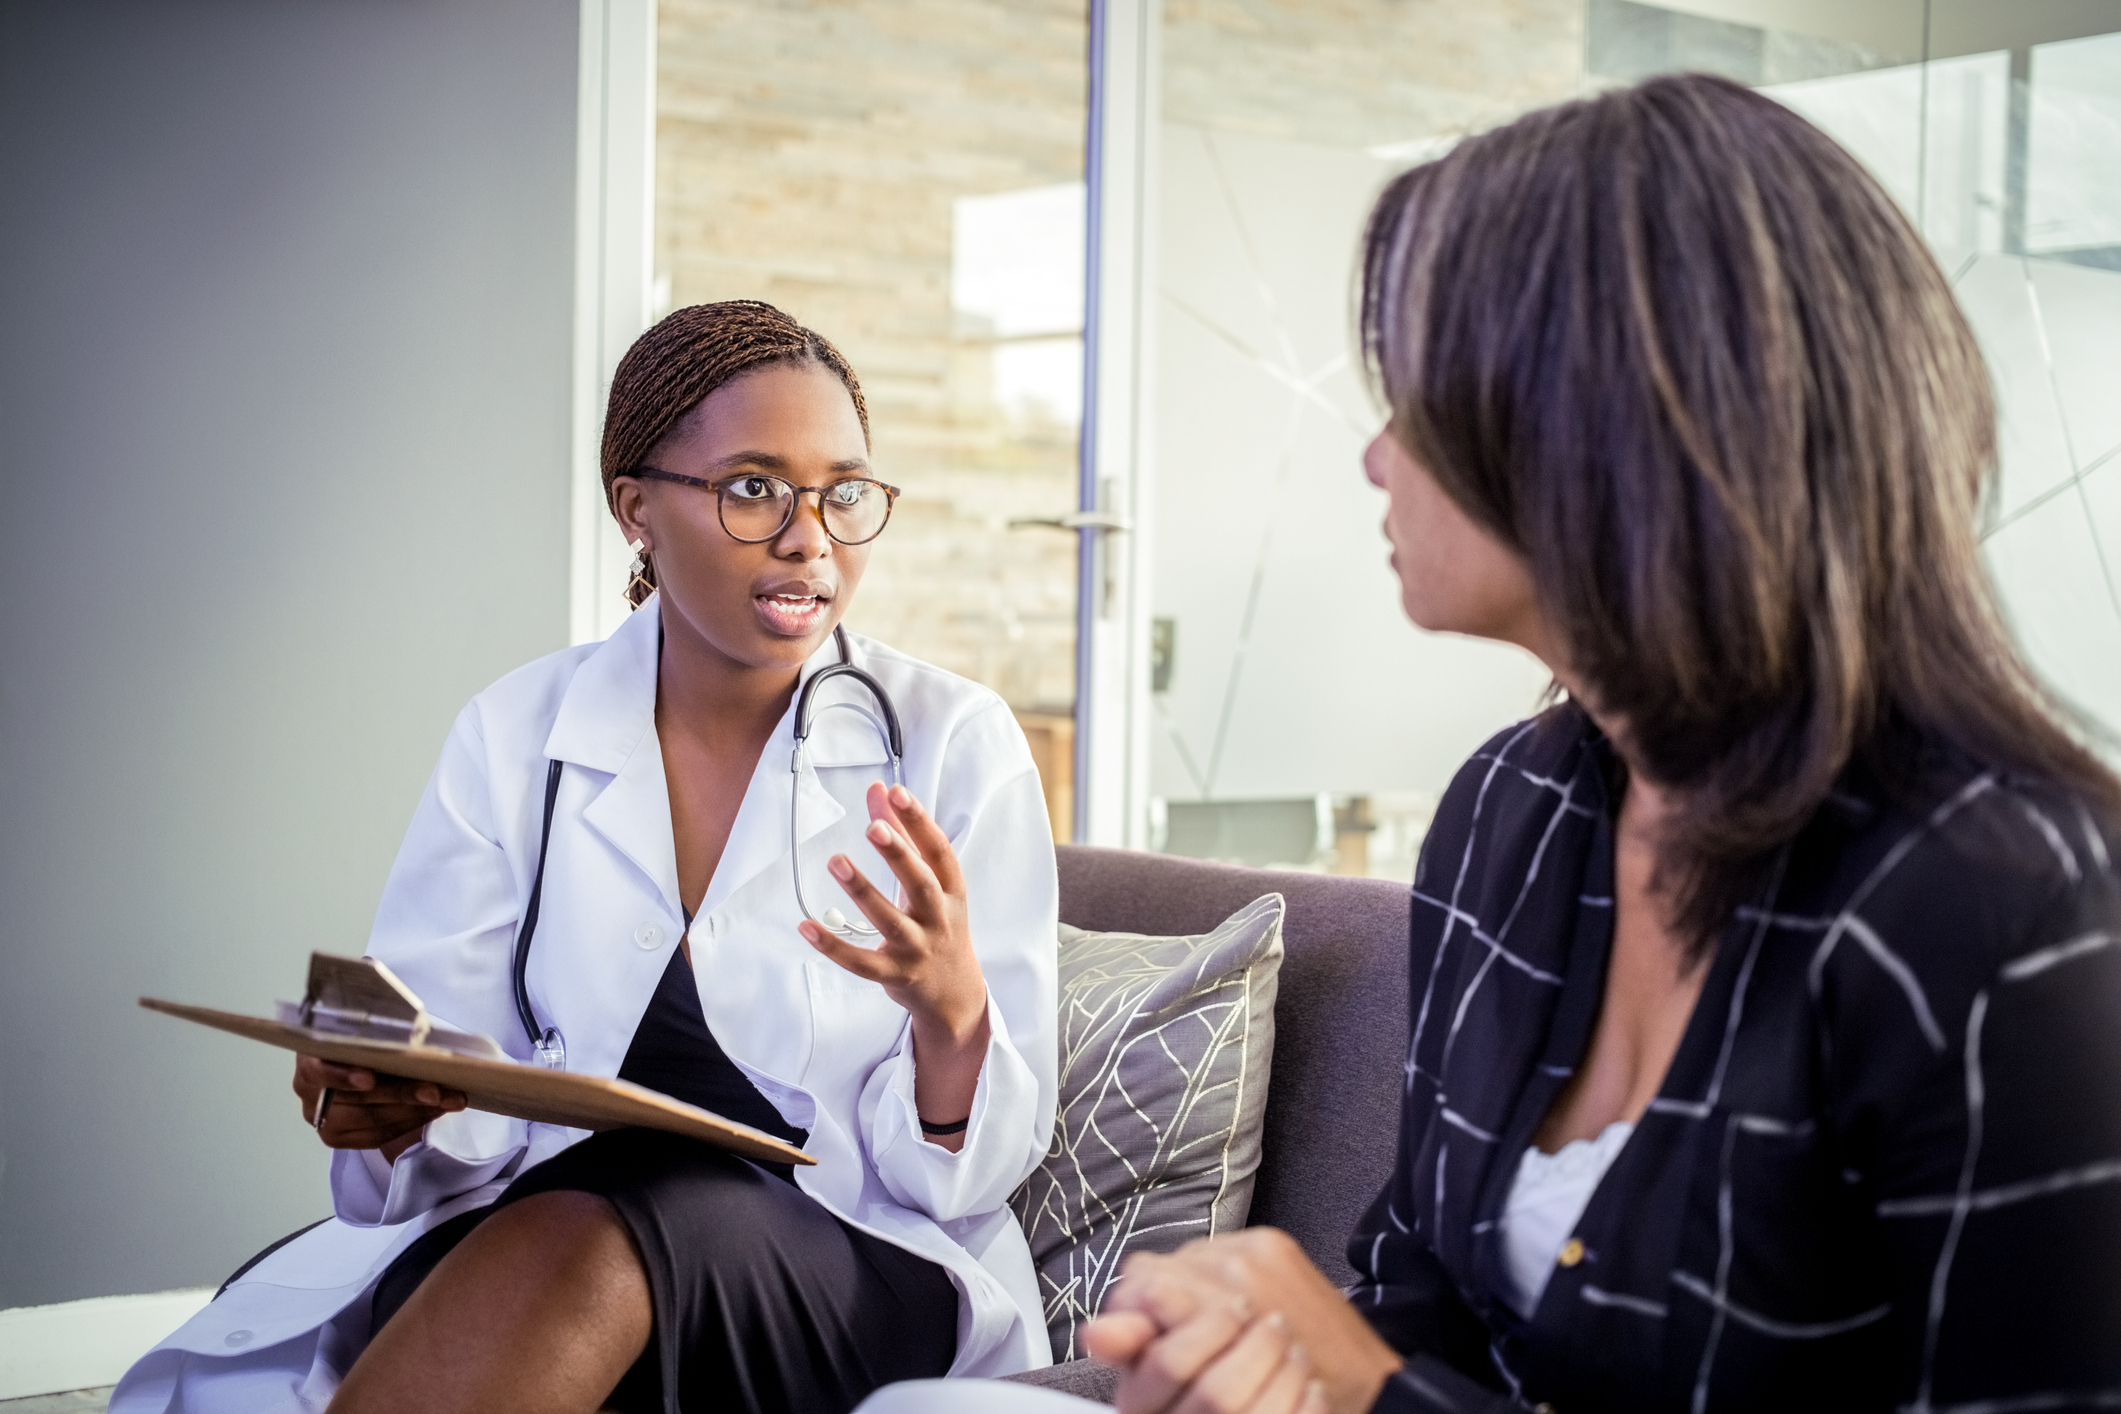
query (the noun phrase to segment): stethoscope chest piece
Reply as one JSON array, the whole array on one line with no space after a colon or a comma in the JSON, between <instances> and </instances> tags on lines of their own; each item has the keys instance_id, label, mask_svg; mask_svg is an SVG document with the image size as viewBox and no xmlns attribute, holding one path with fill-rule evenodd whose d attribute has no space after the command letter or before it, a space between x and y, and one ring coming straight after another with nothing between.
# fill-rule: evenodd
<instances>
[{"instance_id":1,"label":"stethoscope chest piece","mask_svg":"<svg viewBox=\"0 0 2121 1414\"><path fill-rule=\"evenodd\" d=\"M821 915L812 913L805 899L802 874L801 831L797 813L808 738L816 716L827 710L853 711L871 723L888 748L892 785L903 785L903 736L895 707L883 686L872 675L853 665L844 629L834 628L841 662L818 670L803 686L796 702L794 748L791 757L790 842L796 899L804 917L838 936L880 937L876 928L847 918L840 908L828 907ZM562 771L561 760L548 762L539 853L531 892L513 948L512 979L518 1017L530 1042L532 1063L547 1069L566 1069L566 1047L558 1028L540 1026L529 996L527 964L541 906L543 879ZM865 689L874 701L876 712L850 702L814 703L815 690L835 678L849 678Z\"/></svg>"},{"instance_id":2,"label":"stethoscope chest piece","mask_svg":"<svg viewBox=\"0 0 2121 1414\"><path fill-rule=\"evenodd\" d=\"M881 937L879 931L868 923L851 920L838 907L829 907L821 914L813 912L804 893L801 825L798 813L801 775L805 765L808 739L817 715L830 710L851 711L870 722L888 750L892 785L903 785L903 735L894 704L883 686L869 673L853 665L843 628L833 630L842 661L819 670L804 684L797 701L794 726L795 742L791 758L790 828L791 867L798 906L806 919L837 935L870 938ZM853 702L815 703L815 693L826 683L841 678L852 680L868 692L878 710L873 712Z\"/></svg>"}]
</instances>

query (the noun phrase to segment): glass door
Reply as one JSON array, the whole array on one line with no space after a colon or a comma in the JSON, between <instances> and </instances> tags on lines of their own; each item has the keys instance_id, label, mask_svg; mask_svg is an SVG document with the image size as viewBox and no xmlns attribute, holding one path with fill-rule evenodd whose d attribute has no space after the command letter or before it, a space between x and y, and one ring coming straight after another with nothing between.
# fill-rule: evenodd
<instances>
[{"instance_id":1,"label":"glass door","mask_svg":"<svg viewBox=\"0 0 2121 1414\"><path fill-rule=\"evenodd\" d=\"M859 372L869 402L878 474L905 490L848 620L851 627L994 688L1016 711L1038 759L1057 838L1073 833L1076 679L1078 436L1082 420L1087 14L1075 0L660 0L656 38L653 315L681 305L733 298L766 299L835 341Z\"/></svg>"},{"instance_id":2,"label":"glass door","mask_svg":"<svg viewBox=\"0 0 2121 1414\"><path fill-rule=\"evenodd\" d=\"M1154 848L1236 862L1411 877L1414 853L1438 796L1456 767L1490 732L1535 708L1547 678L1529 656L1495 645L1416 632L1402 617L1379 526L1384 504L1362 475L1359 454L1380 420L1353 360L1350 315L1358 238L1370 203L1390 175L1472 130L1580 91L1583 44L1582 0L1481 8L1364 0L1327 7L1248 0L1172 1L1162 31L1153 402L1157 450L1153 516L1148 837Z\"/></svg>"}]
</instances>

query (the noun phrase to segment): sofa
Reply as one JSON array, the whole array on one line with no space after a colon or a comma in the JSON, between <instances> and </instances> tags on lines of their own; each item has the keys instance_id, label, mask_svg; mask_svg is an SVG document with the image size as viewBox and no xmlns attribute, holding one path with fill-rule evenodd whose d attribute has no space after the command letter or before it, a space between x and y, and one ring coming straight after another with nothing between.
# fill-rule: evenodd
<instances>
[{"instance_id":1,"label":"sofa","mask_svg":"<svg viewBox=\"0 0 2121 1414\"><path fill-rule=\"evenodd\" d=\"M1390 1173L1397 1135L1408 998L1407 953L1410 901L1406 885L1379 880L1246 868L1138 851L1066 845L1058 846L1060 920L1090 931L1176 935L1206 933L1244 905L1269 892L1284 896L1283 956L1274 1011L1275 1032L1261 1155L1248 1222L1287 1231L1331 1280L1346 1285L1354 1276L1344 1257L1345 1240ZM1088 1360L1076 1360L1010 1378L1110 1404L1117 1372ZM232 1282L307 1227L266 1247L228 1278Z\"/></svg>"},{"instance_id":2,"label":"sofa","mask_svg":"<svg viewBox=\"0 0 2121 1414\"><path fill-rule=\"evenodd\" d=\"M1407 1034L1409 893L1406 885L1379 880L1246 868L1134 851L1062 844L1058 850L1060 918L1082 929L1167 935L1205 933L1252 899L1274 891L1284 896L1283 957L1274 1009L1275 1032L1262 1151L1248 1223L1282 1228L1336 1284L1353 1281L1343 1250L1351 1230L1390 1174L1397 1134L1404 1046ZM1106 1403L1112 1402L1116 1371L1078 1359L1012 1378Z\"/></svg>"}]
</instances>

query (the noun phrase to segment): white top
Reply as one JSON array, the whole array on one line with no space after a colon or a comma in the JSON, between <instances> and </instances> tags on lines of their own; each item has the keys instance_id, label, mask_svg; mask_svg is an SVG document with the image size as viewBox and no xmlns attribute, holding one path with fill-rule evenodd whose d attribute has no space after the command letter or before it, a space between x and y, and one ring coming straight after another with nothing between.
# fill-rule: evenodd
<instances>
[{"instance_id":1,"label":"white top","mask_svg":"<svg viewBox=\"0 0 2121 1414\"><path fill-rule=\"evenodd\" d=\"M1572 1141L1551 1155L1529 1146L1522 1157L1499 1223L1503 1257L1504 1301L1528 1320L1535 1310L1560 1253L1600 1181L1631 1135L1633 1123L1616 1120L1594 1138Z\"/></svg>"},{"instance_id":2,"label":"white top","mask_svg":"<svg viewBox=\"0 0 2121 1414\"><path fill-rule=\"evenodd\" d=\"M795 1170L797 1185L844 1221L945 1267L960 1297L955 1375L999 1375L1051 1362L1042 1301L1026 1240L1005 1200L1046 1154L1054 1115L1057 1060L1055 869L1045 806L1028 747L1005 702L980 686L851 634L852 654L892 695L904 727L904 782L951 838L969 880L970 933L987 982L991 1038L960 1152L924 1142L917 1123L909 1018L882 990L823 959L801 939L790 867L791 792L804 838L805 891L818 907L843 897L823 866L838 851L887 886L892 875L864 838L863 790L885 772L880 738L852 712L817 712L803 777L792 779L793 705L764 749L696 918L681 911L668 791L654 722L660 600L652 598L605 642L566 650L518 670L479 695L458 718L387 883L368 947L452 1025L491 1035L520 1060L530 1053L510 986L511 947L538 860L547 759L564 760L528 982L539 1021L562 1030L571 1072L614 1076L674 948L687 936L705 1017L725 1052L793 1126L808 1130L817 1166ZM372 1152L336 1151L331 1166L335 1218L273 1253L130 1371L111 1405L119 1414L321 1408L366 1338L367 1293L392 1259L429 1227L494 1198L514 1175L584 1137L584 1132L467 1111L439 1119L390 1166ZM871 705L842 679L820 697ZM806 676L838 658L829 639L804 670Z\"/></svg>"}]
</instances>

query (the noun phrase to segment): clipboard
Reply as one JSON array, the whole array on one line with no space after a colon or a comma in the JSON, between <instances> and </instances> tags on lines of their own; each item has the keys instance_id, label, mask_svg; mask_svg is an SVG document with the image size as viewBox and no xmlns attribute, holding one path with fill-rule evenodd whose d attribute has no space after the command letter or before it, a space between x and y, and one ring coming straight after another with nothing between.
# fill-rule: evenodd
<instances>
[{"instance_id":1,"label":"clipboard","mask_svg":"<svg viewBox=\"0 0 2121 1414\"><path fill-rule=\"evenodd\" d=\"M468 1107L539 1123L598 1131L630 1126L657 1129L709 1142L748 1159L810 1167L817 1159L781 1139L627 1081L547 1069L513 1060L490 1038L450 1028L427 1013L417 997L379 961L313 953L309 983L303 1003L279 1003L277 1020L145 997L138 1000L143 1008L301 1054L407 1079L425 1081L463 1092Z\"/></svg>"}]
</instances>

